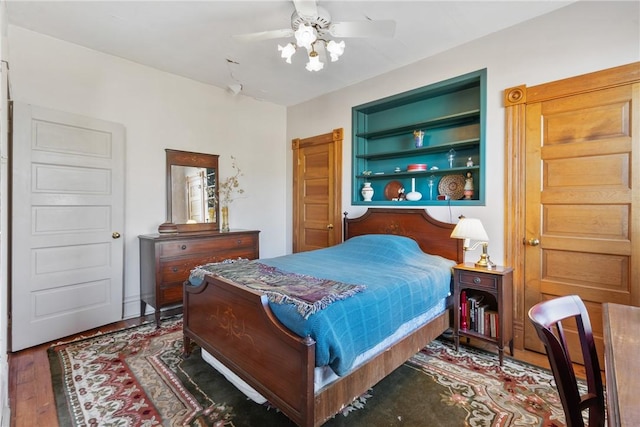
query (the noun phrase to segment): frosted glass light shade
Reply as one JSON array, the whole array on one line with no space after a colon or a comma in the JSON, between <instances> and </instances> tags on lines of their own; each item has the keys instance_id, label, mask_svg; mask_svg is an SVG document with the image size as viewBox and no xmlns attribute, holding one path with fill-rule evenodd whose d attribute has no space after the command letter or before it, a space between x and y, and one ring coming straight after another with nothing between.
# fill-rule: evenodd
<instances>
[{"instance_id":1,"label":"frosted glass light shade","mask_svg":"<svg viewBox=\"0 0 640 427\"><path fill-rule=\"evenodd\" d=\"M298 46L308 48L306 49L311 49L312 44L316 41L317 37L314 30L311 26L304 24L300 24L298 28L294 34Z\"/></svg>"},{"instance_id":2,"label":"frosted glass light shade","mask_svg":"<svg viewBox=\"0 0 640 427\"><path fill-rule=\"evenodd\" d=\"M307 71L317 71L321 70L324 66L324 65L320 60L318 55L317 52L313 51L309 54L309 61L306 66Z\"/></svg>"},{"instance_id":3,"label":"frosted glass light shade","mask_svg":"<svg viewBox=\"0 0 640 427\"><path fill-rule=\"evenodd\" d=\"M344 53L345 46L345 42L341 41L338 43L332 40L328 42L327 46L327 50L330 54L331 61L333 62L337 61L340 56Z\"/></svg>"},{"instance_id":4,"label":"frosted glass light shade","mask_svg":"<svg viewBox=\"0 0 640 427\"><path fill-rule=\"evenodd\" d=\"M284 58L287 63L291 64L292 60L291 61L292 56L296 51L296 50L295 46L291 43L286 44L283 48L283 46L278 45L278 49L281 53L281 57Z\"/></svg>"}]
</instances>

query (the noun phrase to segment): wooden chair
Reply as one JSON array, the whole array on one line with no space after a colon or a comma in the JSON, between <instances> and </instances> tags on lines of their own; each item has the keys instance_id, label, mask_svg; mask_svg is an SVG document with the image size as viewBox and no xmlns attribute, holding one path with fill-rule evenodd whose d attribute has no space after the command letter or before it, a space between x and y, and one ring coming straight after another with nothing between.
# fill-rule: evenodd
<instances>
[{"instance_id":1,"label":"wooden chair","mask_svg":"<svg viewBox=\"0 0 640 427\"><path fill-rule=\"evenodd\" d=\"M598 358L596 351L590 320L584 304L578 295L571 295L553 299L536 304L529 311L528 315L546 349L547 355L563 407L567 426L571 427L584 426L583 413L585 409L589 410L589 427L604 426L605 422L605 415L604 392ZM585 367L588 392L584 395L580 395L572 362L567 345L563 325L568 326L567 321L573 325L573 319L577 328Z\"/></svg>"}]
</instances>

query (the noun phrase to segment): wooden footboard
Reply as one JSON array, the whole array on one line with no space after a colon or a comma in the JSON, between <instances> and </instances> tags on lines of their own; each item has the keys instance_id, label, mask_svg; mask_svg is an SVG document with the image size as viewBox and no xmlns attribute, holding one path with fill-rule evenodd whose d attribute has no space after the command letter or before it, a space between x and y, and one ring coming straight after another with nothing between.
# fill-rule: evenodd
<instances>
[{"instance_id":1,"label":"wooden footboard","mask_svg":"<svg viewBox=\"0 0 640 427\"><path fill-rule=\"evenodd\" d=\"M217 277L207 276L201 286L184 285L184 313L183 320L185 357L189 355L191 347L190 339L194 341L255 389L300 426L313 426L314 385L315 343L311 338L300 338L281 325L269 309L267 297L247 288Z\"/></svg>"}]
</instances>

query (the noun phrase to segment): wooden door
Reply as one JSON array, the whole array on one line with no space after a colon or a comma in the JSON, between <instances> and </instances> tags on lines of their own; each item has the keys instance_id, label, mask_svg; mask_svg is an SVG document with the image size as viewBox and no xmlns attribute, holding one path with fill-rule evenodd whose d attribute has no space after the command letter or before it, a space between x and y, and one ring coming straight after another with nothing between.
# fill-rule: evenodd
<instances>
[{"instance_id":1,"label":"wooden door","mask_svg":"<svg viewBox=\"0 0 640 427\"><path fill-rule=\"evenodd\" d=\"M293 252L300 252L332 246L342 241L341 190L342 184L341 179L342 149L343 129L337 129L333 132L303 139L294 139L292 143L294 167L293 186Z\"/></svg>"},{"instance_id":2,"label":"wooden door","mask_svg":"<svg viewBox=\"0 0 640 427\"><path fill-rule=\"evenodd\" d=\"M633 146L639 143L640 139L632 132L632 111L640 106L637 102L638 87L633 84L609 89L531 104L527 105L526 193L528 197L526 215L526 229L531 233L526 239L536 239L540 242L537 246L527 245L525 252L525 283L530 285L525 290L525 306L529 307L540 301L568 294L578 294L588 307L598 346L602 349L602 317L601 302L632 304L631 272L632 256L631 250ZM525 330L525 347L541 350L540 341L531 327Z\"/></svg>"},{"instance_id":3,"label":"wooden door","mask_svg":"<svg viewBox=\"0 0 640 427\"><path fill-rule=\"evenodd\" d=\"M14 103L11 167L12 179L11 206L11 350L15 351L120 320L123 309L123 260L124 204L124 126L118 124L24 104Z\"/></svg>"},{"instance_id":4,"label":"wooden door","mask_svg":"<svg viewBox=\"0 0 640 427\"><path fill-rule=\"evenodd\" d=\"M589 312L599 353L602 358L602 303L607 302L635 305L640 304L640 268L636 254L640 248L640 175L637 171L640 160L640 139L637 129L640 122L640 63L526 89L521 87L509 94L520 93L516 100L522 110L508 112L508 140L523 150L508 146L508 179L516 182L508 185L506 203L510 203L507 225L507 254L514 266L521 267L523 288L517 289L515 303L521 336L520 341L524 348L545 352L526 315L530 307L537 302L563 295L576 294L583 299ZM577 336L569 330L569 337L577 355ZM509 191L517 193L520 178L524 196L510 195Z\"/></svg>"},{"instance_id":5,"label":"wooden door","mask_svg":"<svg viewBox=\"0 0 640 427\"><path fill-rule=\"evenodd\" d=\"M205 206L206 196L205 191L204 170L198 170L198 174L187 176L187 192L189 216L189 220L199 223L207 222L205 218L209 219L205 215Z\"/></svg>"}]
</instances>

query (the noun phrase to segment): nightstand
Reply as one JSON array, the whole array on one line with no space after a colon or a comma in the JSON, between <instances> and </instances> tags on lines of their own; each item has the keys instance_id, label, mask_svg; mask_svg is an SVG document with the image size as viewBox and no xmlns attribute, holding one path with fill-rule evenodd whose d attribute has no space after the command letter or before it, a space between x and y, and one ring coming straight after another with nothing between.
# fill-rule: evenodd
<instances>
[{"instance_id":1,"label":"nightstand","mask_svg":"<svg viewBox=\"0 0 640 427\"><path fill-rule=\"evenodd\" d=\"M477 339L498 345L500 367L503 365L504 350L505 344L509 345L510 353L513 357L513 312L512 267L495 266L490 269L477 267L472 263L463 263L454 267L454 328L453 333L456 350L458 350L460 336Z\"/></svg>"}]
</instances>

